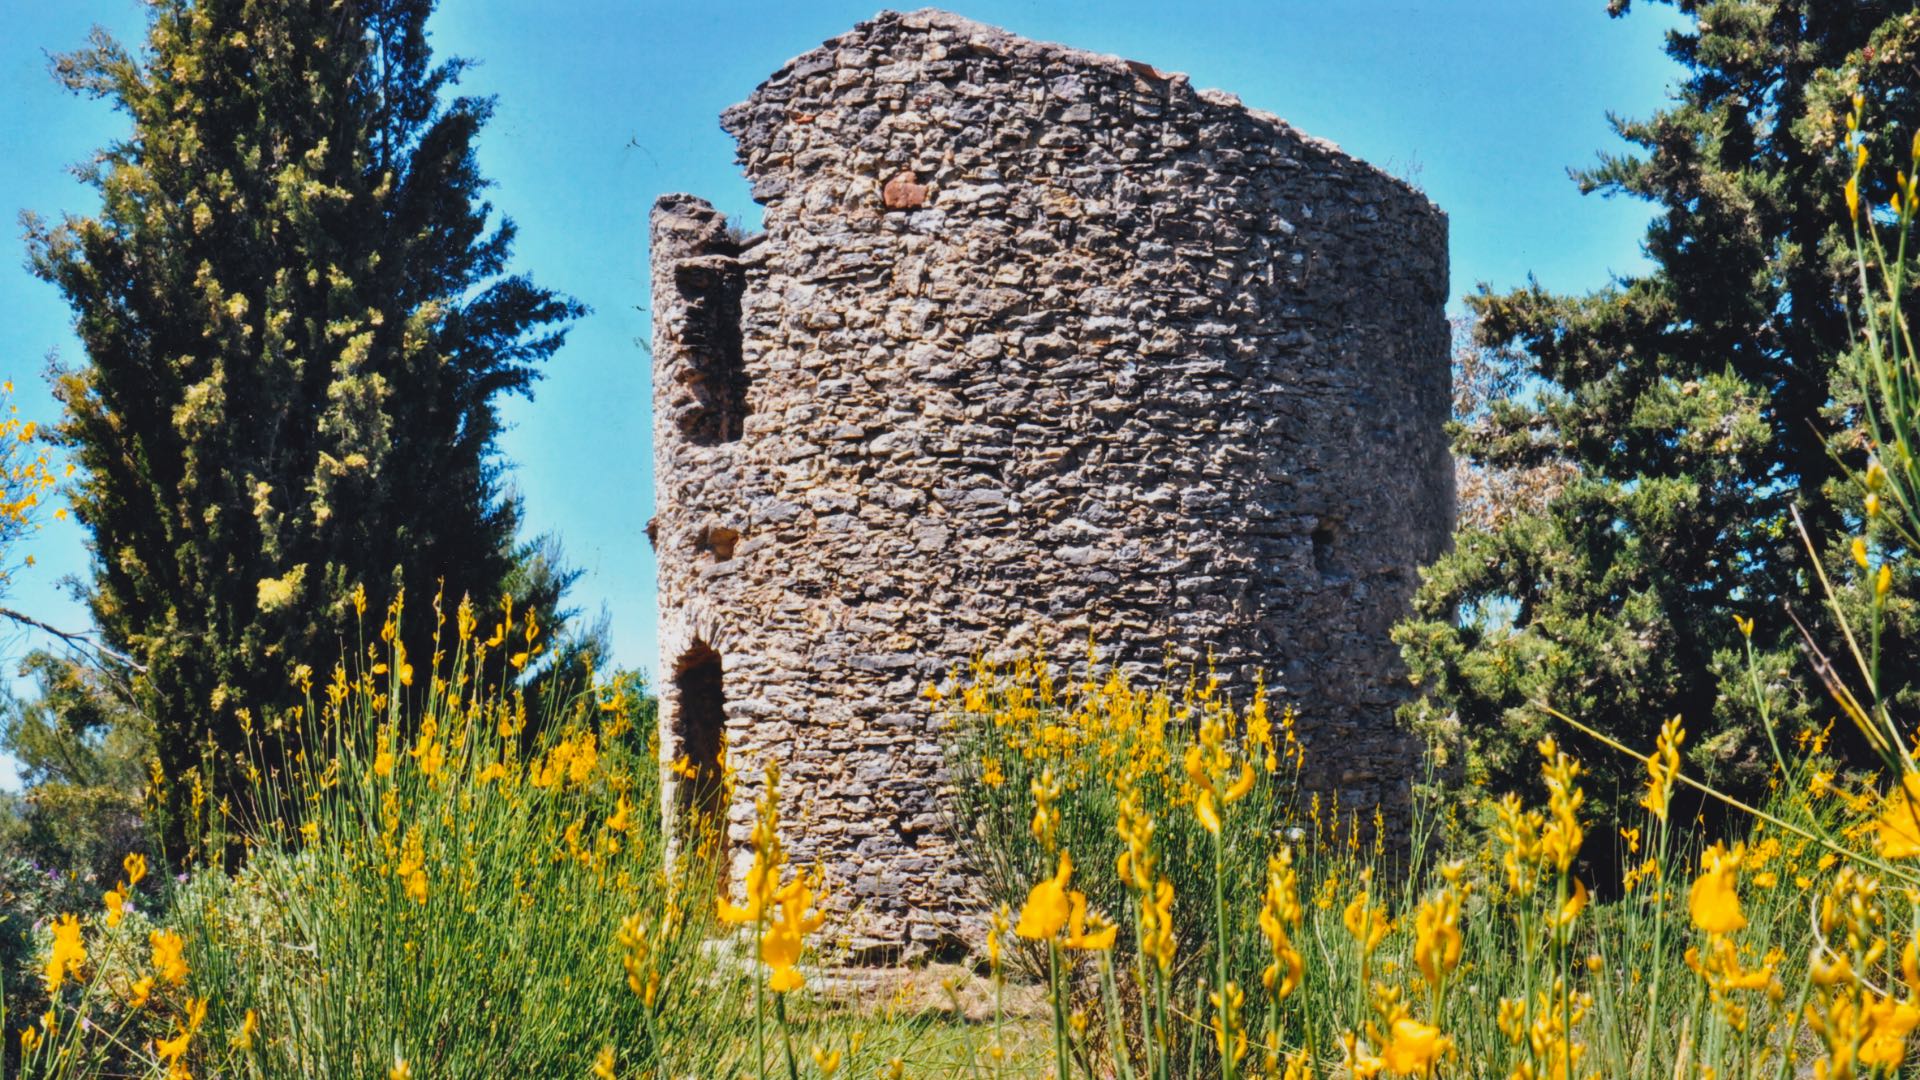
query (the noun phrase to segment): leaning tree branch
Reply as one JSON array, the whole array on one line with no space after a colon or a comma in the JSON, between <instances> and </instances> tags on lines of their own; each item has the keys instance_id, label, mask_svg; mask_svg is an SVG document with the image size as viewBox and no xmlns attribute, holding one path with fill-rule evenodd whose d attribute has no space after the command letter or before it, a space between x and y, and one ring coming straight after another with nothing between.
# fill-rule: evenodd
<instances>
[{"instance_id":1,"label":"leaning tree branch","mask_svg":"<svg viewBox=\"0 0 1920 1080\"><path fill-rule=\"evenodd\" d=\"M128 655L103 644L90 632L74 632L62 630L34 617L10 608L0 607L0 617L49 634L71 646L91 651L127 667L140 674L145 674L148 669Z\"/></svg>"}]
</instances>

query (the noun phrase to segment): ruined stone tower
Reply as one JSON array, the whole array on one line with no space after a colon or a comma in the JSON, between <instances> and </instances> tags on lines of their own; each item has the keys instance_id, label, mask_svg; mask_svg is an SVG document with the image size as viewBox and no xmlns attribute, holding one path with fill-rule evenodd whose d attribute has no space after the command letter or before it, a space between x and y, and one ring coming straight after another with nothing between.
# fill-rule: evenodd
<instances>
[{"instance_id":1,"label":"ruined stone tower","mask_svg":"<svg viewBox=\"0 0 1920 1080\"><path fill-rule=\"evenodd\" d=\"M942 12L885 13L789 63L722 118L765 213L765 233L743 238L697 197L665 195L652 214L656 482L665 754L710 764L724 729L741 782L729 813L734 844L744 843L765 759L782 762L795 859L824 861L861 939L926 945L950 934L968 886L940 827L941 746L921 689L971 654L1081 639L1094 627L1108 656L1157 668L1164 654L1199 662L1211 646L1223 672L1243 680L1257 665L1300 712L1312 785L1339 791L1344 806L1403 803L1414 756L1390 718L1404 687L1388 630L1452 526L1445 217L1416 190L1269 115L1141 63L1034 42Z\"/></svg>"}]
</instances>

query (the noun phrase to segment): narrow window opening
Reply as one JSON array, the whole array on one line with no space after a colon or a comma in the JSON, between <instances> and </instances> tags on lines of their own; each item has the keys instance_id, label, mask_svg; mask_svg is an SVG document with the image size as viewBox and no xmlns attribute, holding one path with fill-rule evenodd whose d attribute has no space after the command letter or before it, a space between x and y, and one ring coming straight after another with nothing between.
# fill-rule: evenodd
<instances>
[{"instance_id":1,"label":"narrow window opening","mask_svg":"<svg viewBox=\"0 0 1920 1080\"><path fill-rule=\"evenodd\" d=\"M674 799L676 826L680 841L698 843L702 838L724 834L723 788L719 766L721 742L725 724L722 656L703 643L696 643L677 663L673 682L676 702L673 734L683 759Z\"/></svg>"},{"instance_id":2,"label":"narrow window opening","mask_svg":"<svg viewBox=\"0 0 1920 1080\"><path fill-rule=\"evenodd\" d=\"M1315 568L1322 578L1331 581L1344 580L1347 576L1337 550L1340 537L1340 521L1322 521L1311 533L1312 555Z\"/></svg>"},{"instance_id":3,"label":"narrow window opening","mask_svg":"<svg viewBox=\"0 0 1920 1080\"><path fill-rule=\"evenodd\" d=\"M744 367L741 299L744 288L744 273L736 257L738 247L729 241L715 253L685 259L676 266L676 282L687 307L682 339L689 359L682 375L696 405L679 415L682 433L696 445L715 445L738 440L742 436L747 409L748 378Z\"/></svg>"}]
</instances>

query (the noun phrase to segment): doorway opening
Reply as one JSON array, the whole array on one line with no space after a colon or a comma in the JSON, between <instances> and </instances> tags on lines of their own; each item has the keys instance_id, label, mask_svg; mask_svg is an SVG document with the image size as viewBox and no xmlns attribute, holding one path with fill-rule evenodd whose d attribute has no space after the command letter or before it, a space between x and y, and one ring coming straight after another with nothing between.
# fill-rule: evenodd
<instances>
[{"instance_id":1,"label":"doorway opening","mask_svg":"<svg viewBox=\"0 0 1920 1080\"><path fill-rule=\"evenodd\" d=\"M677 778L674 801L675 828L679 841L696 845L724 835L725 827L720 755L725 722L724 670L721 655L703 642L696 642L677 662L673 679L675 698L674 740L682 757L676 763Z\"/></svg>"}]
</instances>

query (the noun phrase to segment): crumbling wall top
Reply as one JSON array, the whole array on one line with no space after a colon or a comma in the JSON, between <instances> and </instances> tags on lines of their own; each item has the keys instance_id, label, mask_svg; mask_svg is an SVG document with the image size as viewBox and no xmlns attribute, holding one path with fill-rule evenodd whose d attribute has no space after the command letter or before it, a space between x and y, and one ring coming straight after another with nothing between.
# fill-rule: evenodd
<instances>
[{"instance_id":1,"label":"crumbling wall top","mask_svg":"<svg viewBox=\"0 0 1920 1080\"><path fill-rule=\"evenodd\" d=\"M793 89L810 77L841 68L873 68L875 51L894 57L892 64L880 65L879 78L902 86L926 83L930 74L923 65L991 57L1011 68L1045 73L1055 94L1065 98L1076 92L1075 75L1104 77L1162 89L1169 104L1193 111L1202 122L1228 122L1238 128L1239 141L1268 141L1290 145L1333 168L1371 174L1415 198L1435 215L1445 216L1418 188L1342 150L1335 142L1300 131L1275 114L1247 106L1237 95L1221 89L1194 89L1187 74L1164 72L1145 62L1032 39L937 8L924 8L911 12L885 11L783 64L744 101L722 112L722 126L739 141L739 158L750 167L774 150L780 123L812 121L810 113L794 110ZM763 203L781 193L756 181L754 197ZM938 38L914 48L915 39Z\"/></svg>"}]
</instances>

